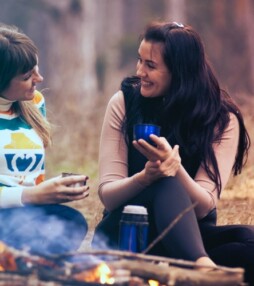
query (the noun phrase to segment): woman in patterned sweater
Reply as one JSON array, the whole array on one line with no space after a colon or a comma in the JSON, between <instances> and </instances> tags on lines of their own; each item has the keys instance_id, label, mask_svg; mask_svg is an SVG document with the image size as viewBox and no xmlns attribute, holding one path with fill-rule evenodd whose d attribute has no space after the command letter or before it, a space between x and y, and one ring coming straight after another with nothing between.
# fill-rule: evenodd
<instances>
[{"instance_id":1,"label":"woman in patterned sweater","mask_svg":"<svg viewBox=\"0 0 254 286\"><path fill-rule=\"evenodd\" d=\"M43 78L39 73L38 60L38 51L32 40L15 28L0 24L0 139L0 240L16 248L26 248L33 252L58 253L77 249L85 237L87 230L87 224L85 219L77 210L61 204L86 198L89 188L85 183L89 179L85 175L62 177L61 176L44 181L44 148L51 144L50 126L45 116L45 102L42 94L36 90L36 84L42 82Z\"/></svg>"}]
</instances>

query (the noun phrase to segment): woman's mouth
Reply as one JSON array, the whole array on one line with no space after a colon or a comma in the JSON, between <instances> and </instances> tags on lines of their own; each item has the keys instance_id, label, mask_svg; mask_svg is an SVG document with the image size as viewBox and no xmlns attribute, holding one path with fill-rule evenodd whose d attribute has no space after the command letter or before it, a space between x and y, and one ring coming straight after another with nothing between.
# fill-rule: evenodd
<instances>
[{"instance_id":1,"label":"woman's mouth","mask_svg":"<svg viewBox=\"0 0 254 286\"><path fill-rule=\"evenodd\" d=\"M34 93L36 89L36 86L33 86L30 90L31 93Z\"/></svg>"},{"instance_id":2,"label":"woman's mouth","mask_svg":"<svg viewBox=\"0 0 254 286\"><path fill-rule=\"evenodd\" d=\"M141 84L141 86L145 88L150 87L152 86L152 82L144 81L142 79Z\"/></svg>"}]
</instances>

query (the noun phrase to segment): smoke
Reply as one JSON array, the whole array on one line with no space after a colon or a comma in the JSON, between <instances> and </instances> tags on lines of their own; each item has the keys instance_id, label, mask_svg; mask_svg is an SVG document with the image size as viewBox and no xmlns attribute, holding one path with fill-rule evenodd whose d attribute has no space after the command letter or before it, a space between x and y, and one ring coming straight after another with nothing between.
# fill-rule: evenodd
<instances>
[{"instance_id":1,"label":"smoke","mask_svg":"<svg viewBox=\"0 0 254 286\"><path fill-rule=\"evenodd\" d=\"M83 216L77 211L69 207L62 205L45 205L41 206L33 206L17 208L0 209L0 239L7 244L17 249L21 249L26 250L32 253L41 254L58 254L77 250L84 238L87 232L87 224Z\"/></svg>"}]
</instances>

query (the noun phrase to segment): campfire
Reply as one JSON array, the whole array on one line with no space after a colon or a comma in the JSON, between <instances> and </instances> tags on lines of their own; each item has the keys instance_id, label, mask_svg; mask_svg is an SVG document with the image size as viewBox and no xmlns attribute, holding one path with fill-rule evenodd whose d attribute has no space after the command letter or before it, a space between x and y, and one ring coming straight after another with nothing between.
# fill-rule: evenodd
<instances>
[{"instance_id":1,"label":"campfire","mask_svg":"<svg viewBox=\"0 0 254 286\"><path fill-rule=\"evenodd\" d=\"M171 259L167 258L128 252L108 250L100 251L92 251L72 253L68 253L61 255L50 256L42 255L34 255L27 252L14 249L0 241L0 285L11 286L80 286L117 285L136 286L145 285L149 286L184 285L244 285L243 280L243 269L219 267L206 273L197 270L192 262Z\"/></svg>"}]
</instances>

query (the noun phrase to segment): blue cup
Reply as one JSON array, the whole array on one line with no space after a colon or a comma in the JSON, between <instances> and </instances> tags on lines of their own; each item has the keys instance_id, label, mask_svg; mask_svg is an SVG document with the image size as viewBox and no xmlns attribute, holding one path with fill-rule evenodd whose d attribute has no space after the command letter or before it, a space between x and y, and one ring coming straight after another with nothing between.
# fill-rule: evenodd
<instances>
[{"instance_id":1,"label":"blue cup","mask_svg":"<svg viewBox=\"0 0 254 286\"><path fill-rule=\"evenodd\" d=\"M159 136L160 136L160 131L161 127L157 125L151 124L135 124L133 128L133 139L136 140L143 139L149 143L153 145L155 145L155 143L151 140L149 136L152 134Z\"/></svg>"},{"instance_id":2,"label":"blue cup","mask_svg":"<svg viewBox=\"0 0 254 286\"><path fill-rule=\"evenodd\" d=\"M148 240L148 218L147 209L142 206L129 205L124 207L121 218L120 222L119 241L119 246L120 250L130 251L137 253L142 251L147 248Z\"/></svg>"}]
</instances>

